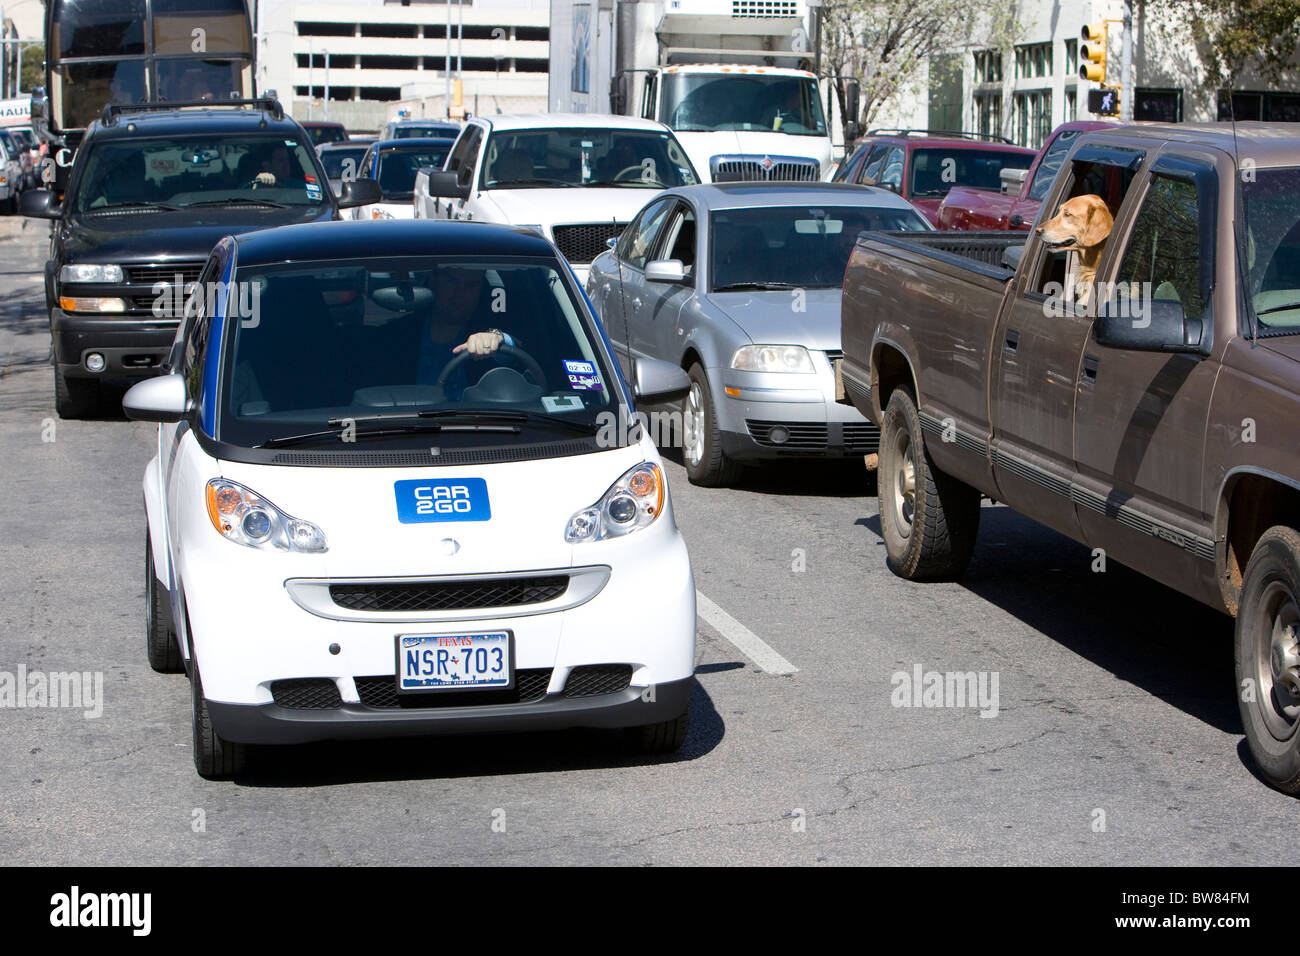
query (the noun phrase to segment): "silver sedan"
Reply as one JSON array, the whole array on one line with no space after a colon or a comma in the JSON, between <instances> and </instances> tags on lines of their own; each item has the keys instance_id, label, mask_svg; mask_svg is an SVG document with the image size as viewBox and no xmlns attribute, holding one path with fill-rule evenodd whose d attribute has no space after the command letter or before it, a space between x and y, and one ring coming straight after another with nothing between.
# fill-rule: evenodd
<instances>
[{"instance_id":1,"label":"silver sedan","mask_svg":"<svg viewBox=\"0 0 1300 956\"><path fill-rule=\"evenodd\" d=\"M625 368L641 355L671 361L687 371L692 384L683 408L683 460L692 483L721 486L734 479L741 462L782 457L846 457L876 452L879 431L850 405L837 403L834 364L840 357L841 282L858 234L865 230L929 231L930 225L906 202L888 190L847 184L738 182L684 187L660 193L643 208L610 250L594 259L587 282L588 293Z\"/></svg>"}]
</instances>

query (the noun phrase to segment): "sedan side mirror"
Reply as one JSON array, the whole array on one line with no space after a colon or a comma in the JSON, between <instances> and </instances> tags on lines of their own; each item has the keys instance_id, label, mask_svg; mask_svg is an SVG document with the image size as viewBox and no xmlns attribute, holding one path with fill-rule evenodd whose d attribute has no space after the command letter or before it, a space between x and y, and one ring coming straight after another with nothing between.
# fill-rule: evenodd
<instances>
[{"instance_id":1,"label":"sedan side mirror","mask_svg":"<svg viewBox=\"0 0 1300 956\"><path fill-rule=\"evenodd\" d=\"M684 265L680 260L672 259L655 260L648 263L645 268L645 277L647 281L669 283L680 283L686 280Z\"/></svg>"},{"instance_id":2,"label":"sedan side mirror","mask_svg":"<svg viewBox=\"0 0 1300 956\"><path fill-rule=\"evenodd\" d=\"M180 374L172 373L144 380L132 386L125 394L122 401L124 414L134 420L163 423L176 423L186 416L194 407L187 394L185 380Z\"/></svg>"},{"instance_id":3,"label":"sedan side mirror","mask_svg":"<svg viewBox=\"0 0 1300 956\"><path fill-rule=\"evenodd\" d=\"M20 211L23 216L34 218L51 219L58 219L62 218L61 204L56 193L51 190L37 189L23 192L20 198Z\"/></svg>"},{"instance_id":4,"label":"sedan side mirror","mask_svg":"<svg viewBox=\"0 0 1300 956\"><path fill-rule=\"evenodd\" d=\"M465 199L469 197L471 191L469 185L461 184L459 180L459 173L455 171L435 171L430 172L428 176L428 192L430 196L449 199Z\"/></svg>"},{"instance_id":5,"label":"sedan side mirror","mask_svg":"<svg viewBox=\"0 0 1300 956\"><path fill-rule=\"evenodd\" d=\"M1115 297L1100 305L1093 330L1094 337L1100 345L1112 348L1139 351L1166 352L1197 352L1201 350L1204 331L1203 319L1187 319L1181 301L1171 300L1132 301L1125 297Z\"/></svg>"},{"instance_id":6,"label":"sedan side mirror","mask_svg":"<svg viewBox=\"0 0 1300 956\"><path fill-rule=\"evenodd\" d=\"M360 178L353 180L345 180L341 185L338 204L340 208L349 208L359 206L368 205L382 201L382 191L376 180L369 178Z\"/></svg>"},{"instance_id":7,"label":"sedan side mirror","mask_svg":"<svg viewBox=\"0 0 1300 956\"><path fill-rule=\"evenodd\" d=\"M677 366L667 361L645 357L639 357L634 360L633 375L633 394L636 399L656 403L666 403L680 400L688 393L691 383L687 373Z\"/></svg>"}]
</instances>

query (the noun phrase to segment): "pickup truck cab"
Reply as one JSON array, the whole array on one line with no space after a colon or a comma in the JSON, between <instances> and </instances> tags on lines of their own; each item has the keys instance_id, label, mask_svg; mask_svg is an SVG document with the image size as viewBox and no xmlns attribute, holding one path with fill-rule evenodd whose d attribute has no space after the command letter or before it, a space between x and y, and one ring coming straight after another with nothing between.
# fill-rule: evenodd
<instances>
[{"instance_id":1,"label":"pickup truck cab","mask_svg":"<svg viewBox=\"0 0 1300 956\"><path fill-rule=\"evenodd\" d=\"M627 117L592 114L531 115L474 117L463 128L442 169L421 168L415 181L414 206L416 219L455 219L530 226L555 242L575 271L580 283L585 283L590 263L616 239L654 192L701 181L673 132L660 123Z\"/></svg>"},{"instance_id":2,"label":"pickup truck cab","mask_svg":"<svg viewBox=\"0 0 1300 956\"><path fill-rule=\"evenodd\" d=\"M953 186L937 209L937 224L940 229L980 230L1029 230L1037 219L1042 203L1074 141L1085 132L1115 127L1112 123L1089 121L1072 121L1059 126L1040 150L1028 170L1004 169L1001 174L1002 186L1000 190L963 185ZM1006 190L1009 184L1018 185L1018 189Z\"/></svg>"},{"instance_id":3,"label":"pickup truck cab","mask_svg":"<svg viewBox=\"0 0 1300 956\"><path fill-rule=\"evenodd\" d=\"M879 498L882 533L891 569L908 579L952 578L962 573L971 556L985 495L1236 619L1236 677L1247 742L1263 777L1286 793L1300 793L1300 464L1295 423L1300 412L1300 137L1263 124L1224 125L1124 128L1088 133L1074 145L1045 199L1053 212L1073 196L1098 195L1115 215L1086 308L1069 293L1070 254L1034 233L865 234L850 259L843 285L841 376L850 401L881 427Z\"/></svg>"}]
</instances>

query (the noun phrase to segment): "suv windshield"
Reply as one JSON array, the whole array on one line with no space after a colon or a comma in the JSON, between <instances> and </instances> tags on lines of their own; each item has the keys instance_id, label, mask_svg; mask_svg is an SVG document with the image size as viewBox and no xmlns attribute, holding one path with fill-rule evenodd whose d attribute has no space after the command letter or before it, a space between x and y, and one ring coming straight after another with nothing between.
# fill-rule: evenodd
<instances>
[{"instance_id":1,"label":"suv windshield","mask_svg":"<svg viewBox=\"0 0 1300 956\"><path fill-rule=\"evenodd\" d=\"M342 428L352 421L357 442L376 427L385 429L384 441L418 449L431 446L429 432L440 432L433 444L515 444L597 434L600 411L616 408L621 392L599 345L599 333L589 325L555 259L528 259L423 258L335 260L237 269L227 314L240 316L226 342L216 438L239 445L322 444L348 448ZM483 358L453 351L474 333L501 330L515 343Z\"/></svg>"},{"instance_id":2,"label":"suv windshield","mask_svg":"<svg viewBox=\"0 0 1300 956\"><path fill-rule=\"evenodd\" d=\"M444 145L397 146L379 150L377 178L385 201L397 201L412 200L414 193L414 184L419 169L426 166L441 170L452 142L448 140Z\"/></svg>"},{"instance_id":3,"label":"suv windshield","mask_svg":"<svg viewBox=\"0 0 1300 956\"><path fill-rule=\"evenodd\" d=\"M1279 169L1256 169L1253 181L1242 184L1249 291L1252 306L1258 319L1260 335L1300 333L1300 167Z\"/></svg>"},{"instance_id":4,"label":"suv windshield","mask_svg":"<svg viewBox=\"0 0 1300 956\"><path fill-rule=\"evenodd\" d=\"M265 134L229 134L218 135L116 140L92 145L84 160L78 157L78 167L83 163L73 208L79 214L128 205L192 206L199 203L214 205L221 203L308 206L317 206L324 200L311 148L292 136Z\"/></svg>"},{"instance_id":5,"label":"suv windshield","mask_svg":"<svg viewBox=\"0 0 1300 956\"><path fill-rule=\"evenodd\" d=\"M731 289L795 289L839 287L858 234L864 230L925 231L931 227L915 210L862 207L793 206L719 210L710 216L712 289L716 292Z\"/></svg>"},{"instance_id":6,"label":"suv windshield","mask_svg":"<svg viewBox=\"0 0 1300 956\"><path fill-rule=\"evenodd\" d=\"M652 130L558 128L498 131L488 141L482 184L487 188L537 188L593 185L658 189L696 184L699 180L689 160L670 133Z\"/></svg>"},{"instance_id":7,"label":"suv windshield","mask_svg":"<svg viewBox=\"0 0 1300 956\"><path fill-rule=\"evenodd\" d=\"M672 129L681 131L764 130L796 135L826 136L827 129L815 82L811 77L756 74L735 74L665 73L662 78L663 87L659 119Z\"/></svg>"},{"instance_id":8,"label":"suv windshield","mask_svg":"<svg viewBox=\"0 0 1300 956\"><path fill-rule=\"evenodd\" d=\"M939 148L915 148L911 158L911 189L909 195L913 198L943 198L954 185L993 190L1001 189L1000 173L1003 168L1027 169L1034 160L1034 153L965 147Z\"/></svg>"}]
</instances>

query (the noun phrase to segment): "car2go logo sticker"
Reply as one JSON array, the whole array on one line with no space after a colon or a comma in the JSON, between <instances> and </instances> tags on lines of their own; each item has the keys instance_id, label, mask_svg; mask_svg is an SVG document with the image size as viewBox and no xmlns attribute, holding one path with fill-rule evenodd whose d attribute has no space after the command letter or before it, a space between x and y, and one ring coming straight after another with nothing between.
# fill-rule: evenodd
<instances>
[{"instance_id":1,"label":"car2go logo sticker","mask_svg":"<svg viewBox=\"0 0 1300 956\"><path fill-rule=\"evenodd\" d=\"M485 480L481 478L463 478L459 479L416 479L397 481L394 486L399 522L404 523L415 523L457 521L486 521L491 519L491 508Z\"/></svg>"}]
</instances>

